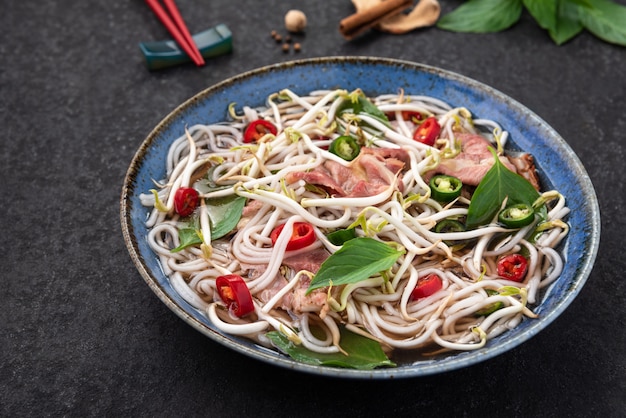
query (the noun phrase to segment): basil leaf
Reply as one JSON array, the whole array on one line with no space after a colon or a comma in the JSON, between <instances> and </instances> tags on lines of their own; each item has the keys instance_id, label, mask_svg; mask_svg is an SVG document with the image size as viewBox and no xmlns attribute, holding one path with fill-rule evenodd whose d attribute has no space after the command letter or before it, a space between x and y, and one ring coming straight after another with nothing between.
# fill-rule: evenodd
<instances>
[{"instance_id":1,"label":"basil leaf","mask_svg":"<svg viewBox=\"0 0 626 418\"><path fill-rule=\"evenodd\" d=\"M246 201L246 199L235 195L219 198L206 199L207 209L210 222L211 234L211 240L215 240L224 236L233 230L241 218ZM180 245L170 251L173 253L178 252L190 246L202 244L202 240L199 233L199 227L195 225L178 229ZM197 225L198 221L196 218L196 223Z\"/></svg>"},{"instance_id":2,"label":"basil leaf","mask_svg":"<svg viewBox=\"0 0 626 418\"><path fill-rule=\"evenodd\" d=\"M391 268L403 252L394 249L389 245L368 237L358 237L348 241L337 251L324 261L307 289L307 294L316 289L332 285L340 285L360 282L369 278L373 275Z\"/></svg>"},{"instance_id":3,"label":"basil leaf","mask_svg":"<svg viewBox=\"0 0 626 418\"><path fill-rule=\"evenodd\" d=\"M573 6L575 1L583 4L588 0L558 0L554 1L536 0L523 0L523 4L529 12L535 19L542 28L548 30L550 37L558 46L569 40L581 32L583 27L578 18L578 7Z\"/></svg>"},{"instance_id":4,"label":"basil leaf","mask_svg":"<svg viewBox=\"0 0 626 418\"><path fill-rule=\"evenodd\" d=\"M578 16L579 8L574 3L580 0L560 0L557 15L557 19L555 28L549 30L549 33L554 42L558 45L560 45L571 39L577 35L582 31L583 27Z\"/></svg>"},{"instance_id":5,"label":"basil leaf","mask_svg":"<svg viewBox=\"0 0 626 418\"><path fill-rule=\"evenodd\" d=\"M534 187L523 177L509 170L501 163L494 150L490 146L490 150L494 157L494 164L481 181L473 194L468 211L466 222L466 227L469 229L488 224L498 212L505 198L508 198L507 205L522 203L532 205L536 199L540 196Z\"/></svg>"},{"instance_id":6,"label":"basil leaf","mask_svg":"<svg viewBox=\"0 0 626 418\"><path fill-rule=\"evenodd\" d=\"M364 114L372 117L378 120L389 128L390 124L388 118L382 111L367 98L359 94L356 101L353 101L349 99L345 100L338 108L337 114L341 116L345 113L352 113L356 115ZM368 125L363 123L362 122L361 126Z\"/></svg>"},{"instance_id":7,"label":"basil leaf","mask_svg":"<svg viewBox=\"0 0 626 418\"><path fill-rule=\"evenodd\" d=\"M624 46L626 46L626 6L621 5L607 0L588 0L592 7L581 7L579 14L580 20L585 28L602 40Z\"/></svg>"},{"instance_id":8,"label":"basil leaf","mask_svg":"<svg viewBox=\"0 0 626 418\"><path fill-rule=\"evenodd\" d=\"M557 11L559 0L554 1L538 0L523 0L523 4L541 27L550 31L556 30L557 24Z\"/></svg>"},{"instance_id":9,"label":"basil leaf","mask_svg":"<svg viewBox=\"0 0 626 418\"><path fill-rule=\"evenodd\" d=\"M203 194L210 193L214 191L222 190L227 189L232 187L232 185L216 185L213 181L206 178L202 178L195 182L193 187L200 193ZM213 171L213 167L209 172Z\"/></svg>"},{"instance_id":10,"label":"basil leaf","mask_svg":"<svg viewBox=\"0 0 626 418\"><path fill-rule=\"evenodd\" d=\"M307 349L301 345L296 345L283 334L277 331L273 331L266 334L276 348L285 353L295 360L302 363L315 365L348 368L364 370L371 370L380 366L393 367L397 366L385 354L377 342L349 331L344 327L340 327L340 332L341 336L340 343L342 349L348 354L347 356L342 353L317 353Z\"/></svg>"},{"instance_id":11,"label":"basil leaf","mask_svg":"<svg viewBox=\"0 0 626 418\"><path fill-rule=\"evenodd\" d=\"M180 251L190 246L197 245L203 243L201 239L196 228L183 228L178 230L180 245L169 252L175 253Z\"/></svg>"},{"instance_id":12,"label":"basil leaf","mask_svg":"<svg viewBox=\"0 0 626 418\"><path fill-rule=\"evenodd\" d=\"M592 2L594 0L558 0L562 6L562 4L567 4L576 5L587 8L591 8L593 7Z\"/></svg>"},{"instance_id":13,"label":"basil leaf","mask_svg":"<svg viewBox=\"0 0 626 418\"><path fill-rule=\"evenodd\" d=\"M437 27L446 30L458 32L473 32L478 33L497 32L508 28L517 22L521 15L523 9L522 0L469 0L453 11L442 17L437 24Z\"/></svg>"},{"instance_id":14,"label":"basil leaf","mask_svg":"<svg viewBox=\"0 0 626 418\"><path fill-rule=\"evenodd\" d=\"M225 197L217 198L207 199L207 209L211 225L211 238L212 240L221 238L233 230L241 218L246 201L244 197L234 195Z\"/></svg>"}]
</instances>

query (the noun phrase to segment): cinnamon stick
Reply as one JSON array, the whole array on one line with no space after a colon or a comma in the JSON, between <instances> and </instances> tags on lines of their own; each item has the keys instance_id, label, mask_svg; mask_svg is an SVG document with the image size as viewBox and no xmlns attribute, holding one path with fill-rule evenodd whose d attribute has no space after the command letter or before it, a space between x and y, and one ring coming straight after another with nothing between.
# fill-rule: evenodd
<instances>
[{"instance_id":1,"label":"cinnamon stick","mask_svg":"<svg viewBox=\"0 0 626 418\"><path fill-rule=\"evenodd\" d=\"M345 18L340 21L339 29L341 33L347 40L351 40L366 30L375 26L384 19L398 14L409 7L413 4L413 0L386 0L370 8L365 9Z\"/></svg>"}]
</instances>

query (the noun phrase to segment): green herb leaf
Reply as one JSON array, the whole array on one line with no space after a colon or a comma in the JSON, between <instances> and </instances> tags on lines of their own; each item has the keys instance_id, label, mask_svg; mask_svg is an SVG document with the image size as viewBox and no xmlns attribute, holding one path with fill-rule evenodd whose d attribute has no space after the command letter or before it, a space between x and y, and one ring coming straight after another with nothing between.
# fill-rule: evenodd
<instances>
[{"instance_id":1,"label":"green herb leaf","mask_svg":"<svg viewBox=\"0 0 626 418\"><path fill-rule=\"evenodd\" d=\"M522 0L469 0L450 13L442 17L436 25L440 28L446 30L458 32L472 32L477 33L498 32L508 28L517 22L521 15L523 9Z\"/></svg>"},{"instance_id":2,"label":"green herb leaf","mask_svg":"<svg viewBox=\"0 0 626 418\"><path fill-rule=\"evenodd\" d=\"M233 230L241 218L246 201L243 197L234 195L220 198L207 199L207 207L209 218L211 222L211 239L213 240L221 238Z\"/></svg>"},{"instance_id":3,"label":"green herb leaf","mask_svg":"<svg viewBox=\"0 0 626 418\"><path fill-rule=\"evenodd\" d=\"M540 196L533 186L523 177L509 170L501 163L494 150L490 146L490 150L494 157L494 164L481 181L474 193L469 208L466 223L467 228L469 229L488 224L498 212L505 198L508 198L507 205L523 203L530 205Z\"/></svg>"},{"instance_id":4,"label":"green herb leaf","mask_svg":"<svg viewBox=\"0 0 626 418\"><path fill-rule=\"evenodd\" d=\"M283 334L277 331L273 331L266 334L275 347L288 355L296 361L307 364L365 370L371 370L377 367L394 367L397 365L389 360L377 342L346 330L345 327L340 327L341 338L340 343L342 349L348 354L347 356L341 353L316 353L300 345L296 345Z\"/></svg>"},{"instance_id":5,"label":"green herb leaf","mask_svg":"<svg viewBox=\"0 0 626 418\"><path fill-rule=\"evenodd\" d=\"M346 242L351 239L356 238L356 232L355 228L351 228L347 229L340 229L327 234L327 239L333 244L339 246L343 245Z\"/></svg>"},{"instance_id":6,"label":"green herb leaf","mask_svg":"<svg viewBox=\"0 0 626 418\"><path fill-rule=\"evenodd\" d=\"M179 239L180 243L179 246L171 250L172 254L178 252L190 246L197 245L201 245L202 241L200 237L196 228L190 228L185 228L179 229Z\"/></svg>"},{"instance_id":7,"label":"green herb leaf","mask_svg":"<svg viewBox=\"0 0 626 418\"><path fill-rule=\"evenodd\" d=\"M207 199L207 210L210 222L211 234L211 240L215 240L224 236L233 230L241 218L246 201L246 199L242 197L234 195L220 198ZM190 225L179 229L179 246L171 250L172 253L178 252L190 246L202 244L202 240L199 234L199 229L198 225ZM197 218L194 223L198 223Z\"/></svg>"},{"instance_id":8,"label":"green herb leaf","mask_svg":"<svg viewBox=\"0 0 626 418\"><path fill-rule=\"evenodd\" d=\"M542 28L551 31L556 30L557 24L557 15L558 3L562 2L559 0L555 1L537 0L523 0L523 3L526 8Z\"/></svg>"},{"instance_id":9,"label":"green herb leaf","mask_svg":"<svg viewBox=\"0 0 626 418\"><path fill-rule=\"evenodd\" d=\"M614 2L603 0L588 0L592 7L582 7L579 11L579 18L585 28L602 40L624 46L626 46L626 6L620 5Z\"/></svg>"},{"instance_id":10,"label":"green herb leaf","mask_svg":"<svg viewBox=\"0 0 626 418\"><path fill-rule=\"evenodd\" d=\"M565 0L560 0L557 14L556 27L549 29L549 33L554 42L558 45L563 44L577 35L583 30L583 26L578 16L579 10L575 3L579 2L584 0L573 0L569 1Z\"/></svg>"},{"instance_id":11,"label":"green herb leaf","mask_svg":"<svg viewBox=\"0 0 626 418\"><path fill-rule=\"evenodd\" d=\"M351 113L358 116L363 114L375 118L389 128L390 124L386 115L375 105L367 98L363 94L359 94L355 100L346 99L339 107L337 113L340 116L346 113ZM369 128L369 125L360 122L360 126Z\"/></svg>"},{"instance_id":12,"label":"green herb leaf","mask_svg":"<svg viewBox=\"0 0 626 418\"><path fill-rule=\"evenodd\" d=\"M310 284L307 293L315 289L325 287L331 284L336 285L355 283L365 280L376 274L391 268L396 261L403 253L382 242L366 237L358 237L348 241L324 262Z\"/></svg>"},{"instance_id":13,"label":"green herb leaf","mask_svg":"<svg viewBox=\"0 0 626 418\"><path fill-rule=\"evenodd\" d=\"M442 17L436 25L441 29L459 32L474 32L478 33L493 32L498 32L508 28L518 21L524 6L542 28L546 29L555 43L560 45L576 36L585 28L597 37L605 41L626 47L626 7L610 0L469 0L450 13Z\"/></svg>"},{"instance_id":14,"label":"green herb leaf","mask_svg":"<svg viewBox=\"0 0 626 418\"><path fill-rule=\"evenodd\" d=\"M338 112L341 114L347 111L353 111L351 112L357 115L360 114L366 114L376 118L384 122L389 123L387 116L375 105L367 98L363 95L359 95L356 101L346 100L340 105Z\"/></svg>"}]
</instances>

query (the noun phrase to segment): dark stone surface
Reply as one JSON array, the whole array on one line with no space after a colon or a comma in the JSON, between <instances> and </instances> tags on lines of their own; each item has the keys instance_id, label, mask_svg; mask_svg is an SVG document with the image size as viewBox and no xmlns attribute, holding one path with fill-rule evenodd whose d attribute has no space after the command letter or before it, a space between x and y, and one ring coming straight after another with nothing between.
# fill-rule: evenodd
<instances>
[{"instance_id":1,"label":"dark stone surface","mask_svg":"<svg viewBox=\"0 0 626 418\"><path fill-rule=\"evenodd\" d=\"M337 29L339 20L354 11L350 1L177 1L193 33L223 22L234 32L234 53L210 61L204 68L185 66L150 74L143 65L137 43L169 37L142 1L77 2L54 0L46 2L9 2L0 14L2 37L0 44L0 171L2 184L0 322L0 416L9 416L367 416L624 416L626 409L626 382L624 217L625 101L626 49L602 42L587 33L558 48L526 13L515 27L499 34L465 35L426 28L401 37L372 33L352 42L343 41ZM209 340L174 315L156 298L133 267L120 233L118 201L125 172L137 148L153 127L178 104L208 86L243 71L284 60L335 55L369 55L416 61L454 71L486 83L523 103L552 125L568 142L585 165L599 197L603 231L596 265L584 289L568 310L549 327L528 342L490 361L446 374L396 381L347 381L312 376L281 369L247 358ZM307 13L310 22L299 53L284 54L269 36L271 29L281 30L284 12L296 6ZM462 2L442 2L446 12Z\"/></svg>"}]
</instances>

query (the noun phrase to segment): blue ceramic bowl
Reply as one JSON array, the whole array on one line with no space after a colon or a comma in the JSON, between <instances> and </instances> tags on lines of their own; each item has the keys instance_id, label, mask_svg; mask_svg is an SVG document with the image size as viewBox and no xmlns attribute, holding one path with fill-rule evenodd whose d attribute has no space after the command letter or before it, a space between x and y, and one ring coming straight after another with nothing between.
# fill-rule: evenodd
<instances>
[{"instance_id":1,"label":"blue ceramic bowl","mask_svg":"<svg viewBox=\"0 0 626 418\"><path fill-rule=\"evenodd\" d=\"M429 375L465 367L494 357L526 341L546 327L562 313L578 294L590 273L598 250L600 231L600 217L595 191L581 162L563 139L533 112L500 92L471 79L439 69L414 63L387 59L355 57L332 57L289 62L265 67L236 76L211 87L185 102L168 115L147 137L134 157L126 176L121 197L121 220L124 237L131 256L139 272L156 295L175 313L192 326L213 340L244 354L279 366L320 375L380 379ZM184 132L184 127L198 123L206 124L225 120L229 103L263 105L268 95L286 87L300 94L319 89L343 88L349 90L360 88L368 95L396 92L401 87L408 94L425 94L439 98L453 105L466 107L477 117L495 120L510 133L509 147L532 152L544 185L558 190L566 196L571 212L569 219L571 230L561 249L566 264L560 278L548 289L541 303L535 310L540 319L523 321L517 328L492 340L482 349L467 352L451 353L444 357L400 365L396 368L366 371L314 366L298 363L279 353L258 346L244 339L224 334L215 328L207 318L184 301L173 289L146 241L147 230L144 224L148 211L140 205L138 196L153 187L152 179L164 178L165 157L169 145Z\"/></svg>"}]
</instances>

